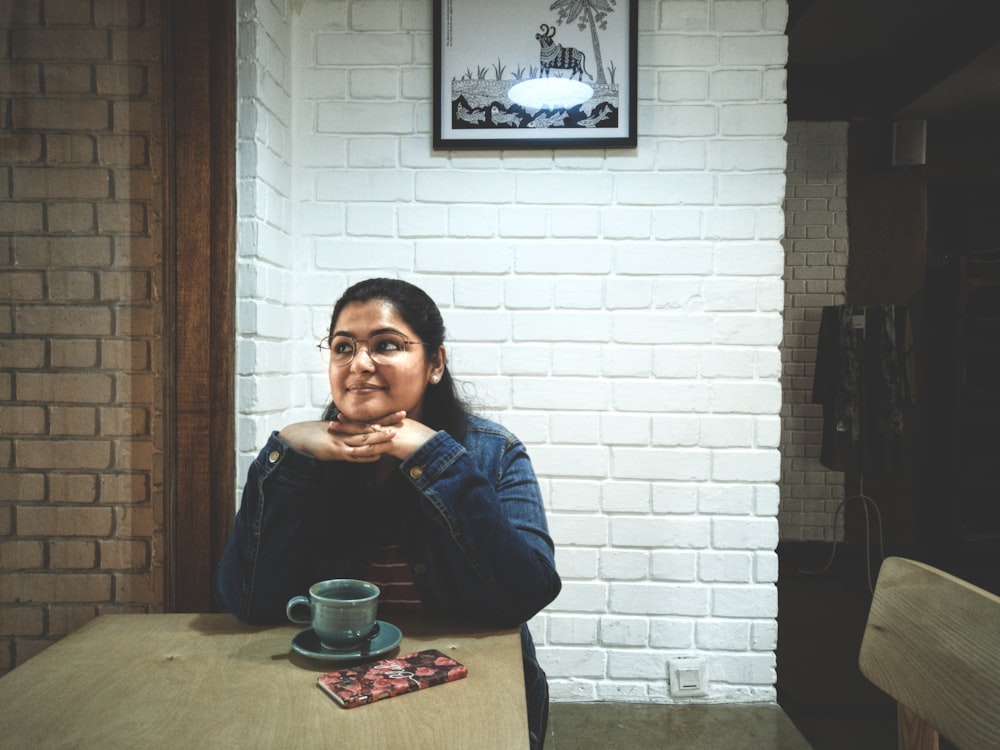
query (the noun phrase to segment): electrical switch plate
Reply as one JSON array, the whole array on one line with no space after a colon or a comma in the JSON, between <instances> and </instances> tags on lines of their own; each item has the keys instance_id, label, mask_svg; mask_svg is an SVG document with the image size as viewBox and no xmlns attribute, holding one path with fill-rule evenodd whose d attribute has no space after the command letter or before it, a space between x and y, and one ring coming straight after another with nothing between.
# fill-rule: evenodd
<instances>
[{"instance_id":1,"label":"electrical switch plate","mask_svg":"<svg viewBox=\"0 0 1000 750\"><path fill-rule=\"evenodd\" d=\"M704 657L677 657L669 661L668 668L668 677L670 694L674 697L694 697L708 695L707 663Z\"/></svg>"}]
</instances>

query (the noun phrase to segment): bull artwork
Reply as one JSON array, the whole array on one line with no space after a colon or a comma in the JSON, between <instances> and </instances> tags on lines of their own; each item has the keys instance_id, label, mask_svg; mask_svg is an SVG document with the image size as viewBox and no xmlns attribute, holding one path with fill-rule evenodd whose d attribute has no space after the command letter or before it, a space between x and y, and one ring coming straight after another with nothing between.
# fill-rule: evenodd
<instances>
[{"instance_id":1,"label":"bull artwork","mask_svg":"<svg viewBox=\"0 0 1000 750\"><path fill-rule=\"evenodd\" d=\"M585 68L585 53L575 48L569 47L564 47L560 44L554 43L553 39L556 29L545 24L540 24L541 33L536 33L535 37L540 43L540 60L541 76L548 77L551 69L570 70L570 80L576 76L581 81L584 73L593 81L593 77Z\"/></svg>"}]
</instances>

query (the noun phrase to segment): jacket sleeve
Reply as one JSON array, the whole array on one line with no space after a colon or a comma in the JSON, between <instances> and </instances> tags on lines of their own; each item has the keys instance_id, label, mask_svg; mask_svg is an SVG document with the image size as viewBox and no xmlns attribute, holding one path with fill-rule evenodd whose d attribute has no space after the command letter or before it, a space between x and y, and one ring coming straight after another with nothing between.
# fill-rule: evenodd
<instances>
[{"instance_id":1,"label":"jacket sleeve","mask_svg":"<svg viewBox=\"0 0 1000 750\"><path fill-rule=\"evenodd\" d=\"M314 504L318 461L291 448L274 433L251 465L234 526L214 576L214 593L217 601L228 611L245 623L277 623L285 619L285 604L292 596L305 593L311 583L308 572L305 541L310 508Z\"/></svg>"},{"instance_id":2,"label":"jacket sleeve","mask_svg":"<svg viewBox=\"0 0 1000 750\"><path fill-rule=\"evenodd\" d=\"M554 563L554 546L549 534L540 490L526 448L513 437L495 442L501 454L476 460L468 450L443 431L438 433L399 467L419 493L423 511L437 528L439 548L447 562L465 614L508 628L525 622L556 598L562 586Z\"/></svg>"}]
</instances>

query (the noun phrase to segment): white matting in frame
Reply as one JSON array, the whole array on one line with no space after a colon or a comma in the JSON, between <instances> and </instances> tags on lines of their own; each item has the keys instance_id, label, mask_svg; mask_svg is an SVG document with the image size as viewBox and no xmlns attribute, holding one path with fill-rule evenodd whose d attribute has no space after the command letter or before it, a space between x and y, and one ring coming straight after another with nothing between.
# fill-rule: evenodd
<instances>
[{"instance_id":1,"label":"white matting in frame","mask_svg":"<svg viewBox=\"0 0 1000 750\"><path fill-rule=\"evenodd\" d=\"M636 84L637 0L434 0L434 149L477 148L634 148L636 144Z\"/></svg>"}]
</instances>

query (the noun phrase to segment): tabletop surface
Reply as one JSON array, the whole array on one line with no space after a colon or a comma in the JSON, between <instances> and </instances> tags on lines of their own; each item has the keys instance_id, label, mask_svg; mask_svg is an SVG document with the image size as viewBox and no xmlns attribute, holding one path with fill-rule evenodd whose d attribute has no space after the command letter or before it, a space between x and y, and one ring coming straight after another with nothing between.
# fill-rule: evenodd
<instances>
[{"instance_id":1,"label":"tabletop surface","mask_svg":"<svg viewBox=\"0 0 1000 750\"><path fill-rule=\"evenodd\" d=\"M249 627L224 614L173 614L169 615L106 615L98 618L0 678L0 744L6 748L126 747L131 748L321 747L446 748L525 748L528 740L519 632L515 630L478 631L442 622L401 618L391 621L403 631L403 643L381 659L434 647L469 667L467 678L350 709L340 707L316 685L318 675L344 665L314 660L291 651L291 640L301 626Z\"/></svg>"}]
</instances>

